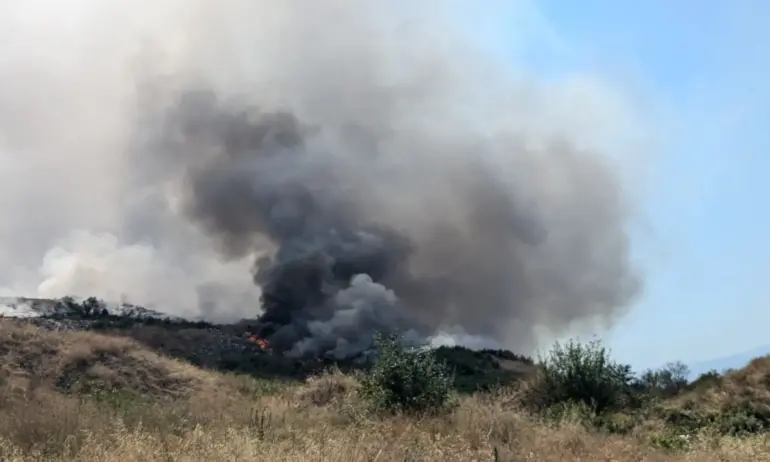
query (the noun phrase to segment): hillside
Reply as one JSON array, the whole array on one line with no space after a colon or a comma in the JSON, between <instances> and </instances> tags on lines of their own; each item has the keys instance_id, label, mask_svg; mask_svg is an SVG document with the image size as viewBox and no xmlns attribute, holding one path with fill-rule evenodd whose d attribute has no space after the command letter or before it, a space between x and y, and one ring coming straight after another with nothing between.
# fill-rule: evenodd
<instances>
[{"instance_id":1,"label":"hillside","mask_svg":"<svg viewBox=\"0 0 770 462\"><path fill-rule=\"evenodd\" d=\"M770 345L764 345L759 347L726 356L693 363L688 365L693 379L703 374L714 370L719 372L723 372L727 370L744 368L747 365L755 358L770 354Z\"/></svg>"},{"instance_id":2,"label":"hillside","mask_svg":"<svg viewBox=\"0 0 770 462\"><path fill-rule=\"evenodd\" d=\"M722 376L709 374L705 374L691 384L685 392L666 403L666 407L678 410L680 416L694 420L698 419L740 414L739 418L733 417L726 423L751 432L755 428L767 428L770 423L770 355L753 359L745 368L732 371Z\"/></svg>"},{"instance_id":3,"label":"hillside","mask_svg":"<svg viewBox=\"0 0 770 462\"><path fill-rule=\"evenodd\" d=\"M182 351L201 340L192 334L193 328L135 327L149 339L134 338L115 332L54 331L22 319L0 319L0 461L60 460L144 461L255 460L401 460L496 460L516 461L609 460L623 461L640 460L756 461L770 460L770 448L761 437L721 437L718 442L696 443L684 453L671 453L648 443L655 428L624 435L597 431L575 420L549 422L522 409L516 389L503 389L497 392L459 395L456 407L449 414L420 418L370 415L360 400L356 376L334 371L303 378L266 378L204 369L161 352ZM725 396L738 396L767 403L770 359L763 359L723 379L718 387L704 386L691 392L692 403L678 402L682 408L694 408L698 402L711 403L714 410L724 406ZM479 364L489 361L493 354L447 349L442 355L465 357L455 361L478 373ZM527 365L514 359L497 359L506 371Z\"/></svg>"},{"instance_id":4,"label":"hillside","mask_svg":"<svg viewBox=\"0 0 770 462\"><path fill-rule=\"evenodd\" d=\"M48 330L62 332L88 331L129 338L159 354L184 361L205 369L248 374L256 377L286 380L303 380L310 376L316 375L332 365L346 371L361 368L360 361L356 358L345 361L323 359L299 360L269 354L258 344L250 341L254 320L245 320L230 324L216 324L192 321L165 316L161 313L131 305L105 304L92 298L78 301L70 299L8 299L0 301L7 314ZM451 367L456 377L456 389L468 393L519 380L533 372L532 360L508 351L498 350L473 351L460 347L441 347L436 350L437 356Z\"/></svg>"}]
</instances>

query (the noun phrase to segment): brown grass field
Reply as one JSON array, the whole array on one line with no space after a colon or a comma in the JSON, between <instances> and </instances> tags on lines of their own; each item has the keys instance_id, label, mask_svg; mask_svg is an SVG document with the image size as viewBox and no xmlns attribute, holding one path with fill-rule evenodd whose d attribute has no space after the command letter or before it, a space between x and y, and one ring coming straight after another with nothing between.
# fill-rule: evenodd
<instances>
[{"instance_id":1,"label":"brown grass field","mask_svg":"<svg viewBox=\"0 0 770 462\"><path fill-rule=\"evenodd\" d=\"M568 419L553 424L519 409L514 390L458 397L458 405L446 416L420 418L372 416L358 400L354 378L334 371L297 385L207 371L157 354L129 338L88 333L54 333L12 320L0 320L0 461L191 461L494 461L731 461L770 461L770 439L762 435L742 438L695 435L688 449L673 452L655 448L650 441L660 429L653 421L623 436L604 433ZM671 406L691 407L702 403L715 408L737 396L770 400L770 360L758 360L717 387L670 402Z\"/></svg>"}]
</instances>

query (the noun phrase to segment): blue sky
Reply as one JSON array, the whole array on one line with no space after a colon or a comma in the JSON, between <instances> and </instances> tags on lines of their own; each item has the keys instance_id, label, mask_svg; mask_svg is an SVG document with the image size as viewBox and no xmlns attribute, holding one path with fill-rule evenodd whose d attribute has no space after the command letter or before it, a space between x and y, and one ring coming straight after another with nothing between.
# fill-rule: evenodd
<instances>
[{"instance_id":1,"label":"blue sky","mask_svg":"<svg viewBox=\"0 0 770 462\"><path fill-rule=\"evenodd\" d=\"M499 0L484 4L488 11L483 36L502 51L543 78L556 78L574 73L596 73L625 86L646 102L647 118L660 122L653 127L660 139L647 159L648 174L638 224L633 234L636 257L645 269L646 290L635 307L605 338L617 358L639 367L656 366L670 360L696 361L726 355L770 343L770 285L764 284L770 275L770 129L770 67L770 55L762 46L770 41L770 29L764 27L770 17L770 3L761 1L687 0L653 0L620 2L609 0L551 0L528 2Z\"/></svg>"}]
</instances>

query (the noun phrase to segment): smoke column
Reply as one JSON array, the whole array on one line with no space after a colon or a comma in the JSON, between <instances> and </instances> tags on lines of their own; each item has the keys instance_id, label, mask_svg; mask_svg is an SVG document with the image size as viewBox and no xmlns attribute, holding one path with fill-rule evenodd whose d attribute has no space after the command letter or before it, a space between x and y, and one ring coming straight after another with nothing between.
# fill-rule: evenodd
<instances>
[{"instance_id":1,"label":"smoke column","mask_svg":"<svg viewBox=\"0 0 770 462\"><path fill-rule=\"evenodd\" d=\"M582 106L564 109L571 90L523 82L468 41L449 3L427 1L416 7L405 2L197 1L168 0L140 6L134 2L83 0L61 3L31 0L26 3L2 1L0 55L0 129L3 283L14 295L91 295L112 299L122 298L173 314L223 320L261 315L261 332L277 350L292 354L350 356L368 347L374 330L402 330L420 340L446 335L485 339L521 351L536 346L535 326L545 326L558 333L587 318L611 322L624 313L641 287L630 258L627 199L618 174L579 124L603 100L572 99Z\"/></svg>"}]
</instances>

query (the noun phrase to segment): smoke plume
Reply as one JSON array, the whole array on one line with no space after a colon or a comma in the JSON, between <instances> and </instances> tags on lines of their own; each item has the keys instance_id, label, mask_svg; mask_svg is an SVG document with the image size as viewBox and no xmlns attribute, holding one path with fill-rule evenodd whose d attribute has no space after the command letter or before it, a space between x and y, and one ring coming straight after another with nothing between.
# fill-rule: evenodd
<instances>
[{"instance_id":1,"label":"smoke plume","mask_svg":"<svg viewBox=\"0 0 770 462\"><path fill-rule=\"evenodd\" d=\"M0 150L3 162L3 276L7 291L52 295L91 295L114 299L122 297L173 314L224 320L261 314L259 335L270 339L273 349L291 354L348 356L368 348L374 331L403 331L419 340L451 336L484 339L516 350L535 346L537 325L562 333L576 322L595 319L610 322L623 313L639 290L639 279L629 259L628 203L618 175L592 138L603 135L585 127L593 106L606 107L606 100L591 100L591 85L582 100L574 97L575 89L524 83L465 36L448 3L426 2L417 8L404 2L197 1L165 0L152 7L122 1L77 0L64 15L50 2L29 0L26 6L3 0L2 30L11 40L0 41ZM571 99L582 107L563 107Z\"/></svg>"}]
</instances>

